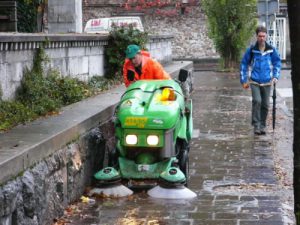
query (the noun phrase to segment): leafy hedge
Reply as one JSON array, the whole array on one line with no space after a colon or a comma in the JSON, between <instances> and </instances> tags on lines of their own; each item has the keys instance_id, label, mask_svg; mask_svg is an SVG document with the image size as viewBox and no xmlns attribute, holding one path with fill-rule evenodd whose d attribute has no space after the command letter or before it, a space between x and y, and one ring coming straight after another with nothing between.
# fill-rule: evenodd
<instances>
[{"instance_id":1,"label":"leafy hedge","mask_svg":"<svg viewBox=\"0 0 300 225\"><path fill-rule=\"evenodd\" d=\"M110 32L110 38L105 53L107 61L108 70L105 76L107 78L117 78L121 76L122 72L122 68L125 58L125 51L128 45L133 44L139 45L142 49L146 49L146 44L148 40L148 32L142 32L134 28L134 27L130 25L121 27L114 26Z\"/></svg>"},{"instance_id":2,"label":"leafy hedge","mask_svg":"<svg viewBox=\"0 0 300 225\"><path fill-rule=\"evenodd\" d=\"M6 130L21 123L24 123L32 120L37 117L36 116L30 109L22 103L17 101L13 102L5 101L0 101L0 131L2 130Z\"/></svg>"}]
</instances>

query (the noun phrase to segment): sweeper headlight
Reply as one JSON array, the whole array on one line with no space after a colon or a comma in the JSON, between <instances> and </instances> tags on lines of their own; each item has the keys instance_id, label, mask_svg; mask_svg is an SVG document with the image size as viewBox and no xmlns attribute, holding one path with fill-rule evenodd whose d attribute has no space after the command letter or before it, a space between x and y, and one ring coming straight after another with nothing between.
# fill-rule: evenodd
<instances>
[{"instance_id":1,"label":"sweeper headlight","mask_svg":"<svg viewBox=\"0 0 300 225\"><path fill-rule=\"evenodd\" d=\"M156 148L163 147L165 143L165 130L159 130L139 129L124 129L124 135L121 140L120 144L127 147L129 149L137 147L141 147Z\"/></svg>"},{"instance_id":2,"label":"sweeper headlight","mask_svg":"<svg viewBox=\"0 0 300 225\"><path fill-rule=\"evenodd\" d=\"M126 134L125 140L126 144L131 145L136 145L138 141L137 135L132 134L128 134L127 136Z\"/></svg>"},{"instance_id":3,"label":"sweeper headlight","mask_svg":"<svg viewBox=\"0 0 300 225\"><path fill-rule=\"evenodd\" d=\"M170 88L165 88L162 90L161 97L161 101L174 101L176 100L176 96L174 90Z\"/></svg>"},{"instance_id":4,"label":"sweeper headlight","mask_svg":"<svg viewBox=\"0 0 300 225\"><path fill-rule=\"evenodd\" d=\"M158 145L159 141L159 137L156 135L148 135L147 138L147 144L151 146L155 146Z\"/></svg>"}]
</instances>

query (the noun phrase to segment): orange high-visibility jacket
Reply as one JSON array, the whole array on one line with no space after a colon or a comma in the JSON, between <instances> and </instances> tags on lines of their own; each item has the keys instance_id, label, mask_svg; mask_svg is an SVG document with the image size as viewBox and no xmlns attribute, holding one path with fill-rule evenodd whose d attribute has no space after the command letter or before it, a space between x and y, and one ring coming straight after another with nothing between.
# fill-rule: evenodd
<instances>
[{"instance_id":1,"label":"orange high-visibility jacket","mask_svg":"<svg viewBox=\"0 0 300 225\"><path fill-rule=\"evenodd\" d=\"M155 60L151 58L149 52L143 51L141 51L142 57L142 72L140 76L136 71L132 63L129 59L125 59L125 60L123 68L123 74L125 86L127 87L132 83L138 80L145 80L150 79L148 80L155 79L171 79L170 75L166 72L164 70L161 64ZM134 81L129 81L127 78L127 74L129 70L133 71L135 75L135 77Z\"/></svg>"}]
</instances>

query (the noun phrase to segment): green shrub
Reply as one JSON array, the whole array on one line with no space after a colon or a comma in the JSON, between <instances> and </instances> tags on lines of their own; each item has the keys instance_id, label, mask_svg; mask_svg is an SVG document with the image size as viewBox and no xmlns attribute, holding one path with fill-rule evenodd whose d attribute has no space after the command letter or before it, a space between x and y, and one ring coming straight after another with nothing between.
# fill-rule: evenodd
<instances>
[{"instance_id":1,"label":"green shrub","mask_svg":"<svg viewBox=\"0 0 300 225\"><path fill-rule=\"evenodd\" d=\"M41 27L42 25L43 27L42 18L44 14L44 9L45 5L47 5L48 0L16 0L17 4L17 14L18 19L17 22L18 32L26 32L28 33L41 32Z\"/></svg>"},{"instance_id":2,"label":"green shrub","mask_svg":"<svg viewBox=\"0 0 300 225\"><path fill-rule=\"evenodd\" d=\"M212 39L214 43L215 48L222 58L224 65L226 69L230 68L234 68L238 67L241 54L244 50L250 39L253 35L256 24L256 8L257 0L201 0L201 6L207 16L207 19L209 31L209 35Z\"/></svg>"},{"instance_id":3,"label":"green shrub","mask_svg":"<svg viewBox=\"0 0 300 225\"><path fill-rule=\"evenodd\" d=\"M81 100L91 95L91 91L87 84L74 78L66 77L63 78L59 77L57 72L53 71L45 77L40 74L30 71L26 71L23 78L21 82L21 86L17 93L17 100L30 107L33 111L35 113L39 115L44 115L52 111L57 111L61 107Z\"/></svg>"},{"instance_id":4,"label":"green shrub","mask_svg":"<svg viewBox=\"0 0 300 225\"><path fill-rule=\"evenodd\" d=\"M17 6L18 16L17 14L18 20L17 22L18 32L26 32L31 33L36 32L37 28L36 18L37 14L36 8L35 7L32 3L25 0L17 0Z\"/></svg>"},{"instance_id":5,"label":"green shrub","mask_svg":"<svg viewBox=\"0 0 300 225\"><path fill-rule=\"evenodd\" d=\"M0 101L0 130L6 130L21 123L25 123L25 122L33 120L36 116L31 110L29 107L25 106L21 103L16 101L15 102L7 101Z\"/></svg>"},{"instance_id":6,"label":"green shrub","mask_svg":"<svg viewBox=\"0 0 300 225\"><path fill-rule=\"evenodd\" d=\"M71 104L75 102L77 102L87 97L91 96L91 94L90 87L85 83L74 78L68 77L60 78L56 77L56 79L54 76L54 83L56 84L59 95L62 101L62 104L65 105Z\"/></svg>"},{"instance_id":7,"label":"green shrub","mask_svg":"<svg viewBox=\"0 0 300 225\"><path fill-rule=\"evenodd\" d=\"M44 115L51 111L54 111L58 109L62 106L62 99L59 93L59 90L56 89L56 85L46 78L44 78L42 74L36 73L27 70L24 74L19 90L17 92L16 99L29 107L33 110L33 112L39 115Z\"/></svg>"},{"instance_id":8,"label":"green shrub","mask_svg":"<svg viewBox=\"0 0 300 225\"><path fill-rule=\"evenodd\" d=\"M148 35L146 32L142 32L136 29L132 26L128 26L120 27L114 26L110 32L110 36L107 47L105 53L107 61L108 70L105 77L111 79L111 78L116 79L122 79L122 71L123 65L125 58L125 50L129 44L134 44L139 45L142 49L146 49L146 44L148 40Z\"/></svg>"}]
</instances>

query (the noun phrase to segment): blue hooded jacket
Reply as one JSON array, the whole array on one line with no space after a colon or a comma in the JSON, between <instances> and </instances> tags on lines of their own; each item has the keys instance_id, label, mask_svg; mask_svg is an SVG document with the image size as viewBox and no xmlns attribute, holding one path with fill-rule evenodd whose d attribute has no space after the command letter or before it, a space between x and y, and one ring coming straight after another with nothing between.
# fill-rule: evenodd
<instances>
[{"instance_id":1,"label":"blue hooded jacket","mask_svg":"<svg viewBox=\"0 0 300 225\"><path fill-rule=\"evenodd\" d=\"M251 65L252 69L250 77L251 80L260 84L266 83L270 82L273 77L279 79L281 66L281 60L279 55L277 51L274 47L267 43L266 44L264 53L259 50L258 43L256 43L255 46L252 46L247 49L242 59L240 66L240 81L242 85L248 81L248 70Z\"/></svg>"}]
</instances>

